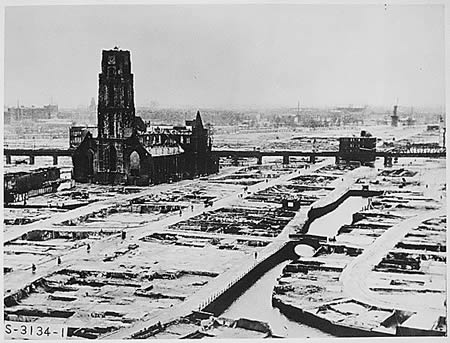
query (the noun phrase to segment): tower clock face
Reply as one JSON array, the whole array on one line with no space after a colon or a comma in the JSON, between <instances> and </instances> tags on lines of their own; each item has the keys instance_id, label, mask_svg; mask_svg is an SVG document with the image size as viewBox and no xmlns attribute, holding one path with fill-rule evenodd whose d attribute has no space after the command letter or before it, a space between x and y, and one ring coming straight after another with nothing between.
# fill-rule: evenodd
<instances>
[{"instance_id":1,"label":"tower clock face","mask_svg":"<svg viewBox=\"0 0 450 343\"><path fill-rule=\"evenodd\" d=\"M115 57L114 55L110 55L109 57L108 55L108 64L115 64Z\"/></svg>"}]
</instances>

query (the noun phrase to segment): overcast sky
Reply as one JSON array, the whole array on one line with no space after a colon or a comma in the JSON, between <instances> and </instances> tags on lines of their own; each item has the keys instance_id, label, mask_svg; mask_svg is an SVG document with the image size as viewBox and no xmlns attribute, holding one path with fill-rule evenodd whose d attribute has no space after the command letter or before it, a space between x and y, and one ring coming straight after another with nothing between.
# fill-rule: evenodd
<instances>
[{"instance_id":1,"label":"overcast sky","mask_svg":"<svg viewBox=\"0 0 450 343\"><path fill-rule=\"evenodd\" d=\"M164 5L134 6L69 6L7 7L5 22L5 105L15 105L18 98L23 105L41 105L49 103L51 97L60 107L87 106L93 96L96 100L102 49L110 49L117 45L131 51L136 107L155 101L164 106L224 107L231 106L296 106L299 99L303 106L332 105L392 105L398 97L400 105L425 106L444 105L444 6L432 6L334 5Z\"/></svg>"}]
</instances>

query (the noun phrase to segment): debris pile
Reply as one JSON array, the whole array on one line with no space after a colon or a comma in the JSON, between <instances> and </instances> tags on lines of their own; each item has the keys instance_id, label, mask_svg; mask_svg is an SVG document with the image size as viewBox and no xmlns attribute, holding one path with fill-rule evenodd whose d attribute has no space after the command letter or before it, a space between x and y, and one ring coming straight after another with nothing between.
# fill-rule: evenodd
<instances>
[{"instance_id":1,"label":"debris pile","mask_svg":"<svg viewBox=\"0 0 450 343\"><path fill-rule=\"evenodd\" d=\"M203 213L197 216L170 226L169 229L176 230L182 230L219 233L239 235L249 235L267 237L276 237L294 216L295 212L278 209L261 209L233 207L222 208L212 211Z\"/></svg>"}]
</instances>

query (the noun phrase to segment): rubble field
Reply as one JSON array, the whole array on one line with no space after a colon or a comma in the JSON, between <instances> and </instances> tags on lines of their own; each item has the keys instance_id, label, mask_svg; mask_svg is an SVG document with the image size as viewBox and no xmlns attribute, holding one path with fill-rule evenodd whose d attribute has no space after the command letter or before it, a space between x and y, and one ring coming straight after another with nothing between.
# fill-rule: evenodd
<instances>
[{"instance_id":1,"label":"rubble field","mask_svg":"<svg viewBox=\"0 0 450 343\"><path fill-rule=\"evenodd\" d=\"M367 296L374 300L366 302L353 299L344 288L341 275L352 262L367 249L376 249L372 246L393 227L400 227L404 221L445 208L445 161L433 161L435 169L431 175L421 174L420 170L424 161L406 161L401 165L382 170L370 182L371 189L385 189L384 194L370 198L367 206L354 214L352 222L340 227L336 236L323 241L312 257L301 257L286 266L274 289L273 302L287 311L293 308L303 312L310 320L318 322L325 319L333 328L344 327L364 332L368 335L395 335L417 330L412 324L418 316L422 317L427 313L429 318L434 318L424 330L434 335L441 335L446 333L445 319L446 279L446 216L440 216L425 220L419 225L405 228L406 234L396 242L391 242L392 246L372 269L363 283L367 288ZM426 306L419 310L411 310L418 300Z\"/></svg>"}]
</instances>

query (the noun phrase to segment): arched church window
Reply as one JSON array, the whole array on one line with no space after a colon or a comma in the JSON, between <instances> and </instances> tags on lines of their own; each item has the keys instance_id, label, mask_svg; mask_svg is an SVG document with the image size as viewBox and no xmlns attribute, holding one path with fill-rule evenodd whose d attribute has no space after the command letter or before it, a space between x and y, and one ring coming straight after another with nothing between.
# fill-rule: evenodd
<instances>
[{"instance_id":1,"label":"arched church window","mask_svg":"<svg viewBox=\"0 0 450 343\"><path fill-rule=\"evenodd\" d=\"M130 166L131 174L133 175L137 175L139 174L140 166L140 157L137 151L133 151L130 155Z\"/></svg>"}]
</instances>

